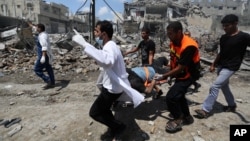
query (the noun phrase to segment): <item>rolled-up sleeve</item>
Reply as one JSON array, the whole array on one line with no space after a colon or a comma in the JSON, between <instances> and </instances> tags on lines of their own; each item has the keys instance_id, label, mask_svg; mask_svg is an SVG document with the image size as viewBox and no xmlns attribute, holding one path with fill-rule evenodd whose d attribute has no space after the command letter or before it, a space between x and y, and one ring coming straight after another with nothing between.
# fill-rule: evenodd
<instances>
[{"instance_id":1,"label":"rolled-up sleeve","mask_svg":"<svg viewBox=\"0 0 250 141\"><path fill-rule=\"evenodd\" d=\"M86 46L85 51L87 54L97 61L97 62L101 67L108 68L113 66L115 61L115 56L117 55L115 55L113 50L112 49L112 48L117 46L111 42L108 43L108 44L104 46L103 50L99 50L97 49L91 45L90 44Z\"/></svg>"},{"instance_id":2,"label":"rolled-up sleeve","mask_svg":"<svg viewBox=\"0 0 250 141\"><path fill-rule=\"evenodd\" d=\"M47 34L43 34L43 33L39 35L39 42L42 48L42 51L47 51L48 49L48 40L47 42L48 35Z\"/></svg>"}]
</instances>

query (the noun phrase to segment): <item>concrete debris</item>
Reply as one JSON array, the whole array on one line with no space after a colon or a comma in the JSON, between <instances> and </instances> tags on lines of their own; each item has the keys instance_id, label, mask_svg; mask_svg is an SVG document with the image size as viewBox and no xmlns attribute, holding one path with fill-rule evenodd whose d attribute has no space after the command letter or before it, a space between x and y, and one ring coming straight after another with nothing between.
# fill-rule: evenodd
<instances>
[{"instance_id":1,"label":"concrete debris","mask_svg":"<svg viewBox=\"0 0 250 141\"><path fill-rule=\"evenodd\" d=\"M90 132L89 131L88 136L91 136L92 134L92 132Z\"/></svg>"},{"instance_id":2,"label":"concrete debris","mask_svg":"<svg viewBox=\"0 0 250 141\"><path fill-rule=\"evenodd\" d=\"M241 99L236 99L236 102L241 103L243 103L243 100Z\"/></svg>"},{"instance_id":3,"label":"concrete debris","mask_svg":"<svg viewBox=\"0 0 250 141\"><path fill-rule=\"evenodd\" d=\"M16 104L16 102L10 102L10 105L12 105Z\"/></svg>"},{"instance_id":4,"label":"concrete debris","mask_svg":"<svg viewBox=\"0 0 250 141\"><path fill-rule=\"evenodd\" d=\"M154 124L154 122L153 121L149 121L148 124L153 126Z\"/></svg>"},{"instance_id":5,"label":"concrete debris","mask_svg":"<svg viewBox=\"0 0 250 141\"><path fill-rule=\"evenodd\" d=\"M22 91L20 92L19 93L18 91L17 96L20 96L24 94L24 92Z\"/></svg>"},{"instance_id":6,"label":"concrete debris","mask_svg":"<svg viewBox=\"0 0 250 141\"><path fill-rule=\"evenodd\" d=\"M156 128L157 127L153 126L150 131L150 134L154 134Z\"/></svg>"},{"instance_id":7,"label":"concrete debris","mask_svg":"<svg viewBox=\"0 0 250 141\"><path fill-rule=\"evenodd\" d=\"M8 136L10 137L22 130L22 125L18 124L20 125L16 125L12 130L8 132Z\"/></svg>"},{"instance_id":8,"label":"concrete debris","mask_svg":"<svg viewBox=\"0 0 250 141\"><path fill-rule=\"evenodd\" d=\"M206 141L204 139L198 136L194 136L193 139L195 141Z\"/></svg>"}]
</instances>

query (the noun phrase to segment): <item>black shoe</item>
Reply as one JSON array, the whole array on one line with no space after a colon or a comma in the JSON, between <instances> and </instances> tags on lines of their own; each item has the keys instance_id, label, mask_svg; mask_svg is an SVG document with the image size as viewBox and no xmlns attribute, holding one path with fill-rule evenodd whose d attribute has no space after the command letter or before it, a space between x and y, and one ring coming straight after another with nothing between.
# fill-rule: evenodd
<instances>
[{"instance_id":1,"label":"black shoe","mask_svg":"<svg viewBox=\"0 0 250 141\"><path fill-rule=\"evenodd\" d=\"M122 124L121 123L120 127L119 127L115 130L112 131L113 136L114 134L114 138L116 141L119 137L120 139L120 137L124 132L126 129L126 125Z\"/></svg>"},{"instance_id":2,"label":"black shoe","mask_svg":"<svg viewBox=\"0 0 250 141\"><path fill-rule=\"evenodd\" d=\"M190 115L188 116L183 118L183 125L189 125L193 123L194 122L194 118Z\"/></svg>"},{"instance_id":3,"label":"black shoe","mask_svg":"<svg viewBox=\"0 0 250 141\"><path fill-rule=\"evenodd\" d=\"M158 90L160 91L154 95L153 98L154 99L159 99L162 94L163 94L162 90Z\"/></svg>"},{"instance_id":4,"label":"black shoe","mask_svg":"<svg viewBox=\"0 0 250 141\"><path fill-rule=\"evenodd\" d=\"M115 136L113 132L112 132L110 128L105 132L105 133L101 135L100 139L103 140L113 140L113 139Z\"/></svg>"},{"instance_id":5,"label":"black shoe","mask_svg":"<svg viewBox=\"0 0 250 141\"><path fill-rule=\"evenodd\" d=\"M197 83L196 83L194 88L193 91L194 92L198 92L198 90L201 86L201 84Z\"/></svg>"},{"instance_id":6,"label":"black shoe","mask_svg":"<svg viewBox=\"0 0 250 141\"><path fill-rule=\"evenodd\" d=\"M237 107L238 106L224 106L223 109L224 112L235 112Z\"/></svg>"},{"instance_id":7,"label":"black shoe","mask_svg":"<svg viewBox=\"0 0 250 141\"><path fill-rule=\"evenodd\" d=\"M54 88L55 86L55 84L47 83L44 87L43 85L43 89L45 89Z\"/></svg>"}]
</instances>

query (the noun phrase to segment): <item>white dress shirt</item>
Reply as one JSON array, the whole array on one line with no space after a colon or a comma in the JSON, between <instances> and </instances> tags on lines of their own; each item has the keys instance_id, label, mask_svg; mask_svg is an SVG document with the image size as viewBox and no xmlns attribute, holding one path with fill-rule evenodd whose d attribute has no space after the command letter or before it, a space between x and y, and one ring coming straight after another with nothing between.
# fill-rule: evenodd
<instances>
[{"instance_id":1,"label":"white dress shirt","mask_svg":"<svg viewBox=\"0 0 250 141\"><path fill-rule=\"evenodd\" d=\"M125 64L121 51L114 41L109 41L104 45L102 50L99 50L92 46L91 44L87 43L84 51L91 57L96 60L97 64L99 64L102 68L103 66L104 71L102 83L104 88L105 88L111 93L120 93L124 91L132 100L134 104L134 107L137 107L144 99L144 98L139 92L132 88L131 88L130 84L128 80L128 75L126 71Z\"/></svg>"},{"instance_id":2,"label":"white dress shirt","mask_svg":"<svg viewBox=\"0 0 250 141\"><path fill-rule=\"evenodd\" d=\"M38 39L38 40L42 48L42 51L46 51L47 55L49 58L49 62L52 66L53 56L52 51L51 49L49 37L47 33L45 32L41 32L40 34L39 32Z\"/></svg>"}]
</instances>

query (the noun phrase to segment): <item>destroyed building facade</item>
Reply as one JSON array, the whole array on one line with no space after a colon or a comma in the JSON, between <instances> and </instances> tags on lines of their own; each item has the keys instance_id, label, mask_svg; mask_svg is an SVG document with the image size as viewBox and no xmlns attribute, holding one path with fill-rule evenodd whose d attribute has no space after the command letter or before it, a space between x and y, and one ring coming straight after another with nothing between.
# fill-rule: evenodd
<instances>
[{"instance_id":1,"label":"destroyed building facade","mask_svg":"<svg viewBox=\"0 0 250 141\"><path fill-rule=\"evenodd\" d=\"M34 23L41 23L45 24L47 33L64 33L68 31L70 27L74 27L78 29L80 31L84 31L85 23L82 18L86 18L82 16L77 16L73 18L72 17L69 12L69 11L68 7L62 4L52 3L54 2L48 3L43 0L1 0L0 3L0 15L6 17L10 17L18 19L29 20L33 22ZM7 19L6 23L2 23L2 27L5 26L5 27L13 25L13 23L9 23Z\"/></svg>"},{"instance_id":2,"label":"destroyed building facade","mask_svg":"<svg viewBox=\"0 0 250 141\"><path fill-rule=\"evenodd\" d=\"M124 3L124 33L130 33L135 31L139 31L143 26L150 27L151 31L156 33L160 31L166 27L167 23L171 21L178 20L183 22L184 26L189 26L189 24L193 24L192 19L193 16L199 16L201 22L205 21L206 26L202 26L202 24L198 25L198 24L193 26L200 26L208 32L216 32L216 30L219 30L219 22L222 17L227 14L233 13L239 16L242 21L239 26L248 26L250 22L250 17L249 19L250 11L250 4L248 0L160 0L156 1L148 0L134 0L130 3ZM209 22L208 18L211 19Z\"/></svg>"}]
</instances>

